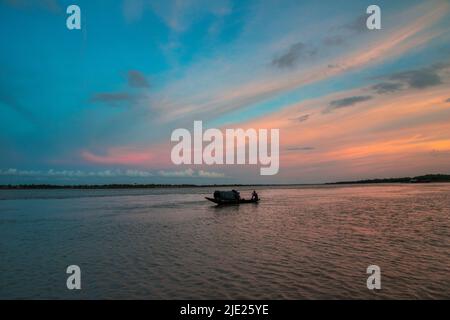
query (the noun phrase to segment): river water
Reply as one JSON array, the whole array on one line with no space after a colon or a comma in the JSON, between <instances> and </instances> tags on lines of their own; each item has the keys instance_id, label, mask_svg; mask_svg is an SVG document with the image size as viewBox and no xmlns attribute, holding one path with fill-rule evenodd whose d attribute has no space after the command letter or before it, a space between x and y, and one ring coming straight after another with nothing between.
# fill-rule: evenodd
<instances>
[{"instance_id":1,"label":"river water","mask_svg":"<svg viewBox=\"0 0 450 320\"><path fill-rule=\"evenodd\" d=\"M194 188L115 190L0 190L0 299L241 299L417 299L450 298L450 184L392 184L388 185L361 185L274 187L256 187L262 202L237 206L217 207L203 199L215 190L211 188ZM66 287L66 267L77 264L81 269L82 290L69 291ZM368 265L378 265L381 269L381 290L367 290ZM253 189L245 188L240 190L243 196L249 196Z\"/></svg>"}]
</instances>

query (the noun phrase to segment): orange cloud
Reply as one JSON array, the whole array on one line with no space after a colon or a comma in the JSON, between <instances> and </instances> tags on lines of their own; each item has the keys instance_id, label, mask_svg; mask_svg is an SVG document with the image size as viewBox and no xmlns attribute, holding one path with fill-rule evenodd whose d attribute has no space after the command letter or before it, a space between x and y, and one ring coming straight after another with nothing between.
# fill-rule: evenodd
<instances>
[{"instance_id":1,"label":"orange cloud","mask_svg":"<svg viewBox=\"0 0 450 320\"><path fill-rule=\"evenodd\" d=\"M106 165L120 165L131 166L129 165L138 166L149 167L163 163L161 156L162 155L155 152L159 148L151 149L146 148L144 149L134 148L120 147L110 149L103 155L98 155L86 150L81 152L81 157L86 161L92 163Z\"/></svg>"},{"instance_id":2,"label":"orange cloud","mask_svg":"<svg viewBox=\"0 0 450 320\"><path fill-rule=\"evenodd\" d=\"M332 168L338 173L340 167L346 167L346 173L358 172L362 174L372 172L372 168L384 168L393 172L415 167L416 170L430 168L450 170L450 109L445 102L448 95L448 88L445 84L424 90L407 90L394 94L378 96L355 106L336 110L331 113L321 113L331 101L348 96L358 96L367 94L367 89L359 89L327 96L293 105L271 115L239 125L245 128L279 128L282 148L280 166L292 173L292 169L299 175L307 172L321 174ZM307 121L297 121L304 114L308 114Z\"/></svg>"}]
</instances>

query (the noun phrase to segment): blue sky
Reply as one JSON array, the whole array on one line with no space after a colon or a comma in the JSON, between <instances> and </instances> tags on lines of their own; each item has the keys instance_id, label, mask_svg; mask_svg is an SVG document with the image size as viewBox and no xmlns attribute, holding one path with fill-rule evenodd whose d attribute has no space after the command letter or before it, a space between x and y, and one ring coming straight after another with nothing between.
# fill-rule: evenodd
<instances>
[{"instance_id":1,"label":"blue sky","mask_svg":"<svg viewBox=\"0 0 450 320\"><path fill-rule=\"evenodd\" d=\"M110 1L2 0L0 4L1 38L0 73L0 183L45 182L58 183L139 182L197 183L234 182L314 182L382 176L410 175L446 170L448 131L437 122L433 134L426 128L447 115L448 107L440 96L448 86L448 59L450 51L448 1L376 1L382 10L382 30L369 31L364 27L365 11L372 1L211 1L156 1L136 0ZM288 120L298 113L312 117L303 125L282 123L286 132L282 151L308 147L311 152L287 153L279 176L266 180L243 168L201 167L174 167L167 157L172 129L192 126L193 120L203 120L208 127L245 126L253 122L269 124L285 114ZM368 89L384 81L397 81L405 89L391 92L390 101L399 101L399 105L414 94L425 104L409 113L415 132L406 132L402 126L393 135L400 141L416 140L416 153L404 146L395 152L381 152L377 146L390 139L381 133L376 138L368 131L354 135L359 127L351 119L366 116L360 113L365 104L318 117L331 101L349 96L366 96L380 108L388 104L386 95L376 95ZM337 141L336 134L304 141L292 137L306 137L322 127L337 131L334 123L349 121L355 131L343 133ZM82 11L82 30L66 29L66 7L74 2ZM345 150L371 145L373 152L359 156L341 157ZM426 111L430 95L443 102L439 110ZM386 112L384 120L395 126L401 114ZM422 87L411 84L416 76L429 81ZM374 171L369 164L380 161L381 156L385 165ZM412 158L422 165L408 166ZM428 121L413 122L419 115ZM442 157L429 156L437 150ZM365 163L367 169L353 170Z\"/></svg>"}]
</instances>

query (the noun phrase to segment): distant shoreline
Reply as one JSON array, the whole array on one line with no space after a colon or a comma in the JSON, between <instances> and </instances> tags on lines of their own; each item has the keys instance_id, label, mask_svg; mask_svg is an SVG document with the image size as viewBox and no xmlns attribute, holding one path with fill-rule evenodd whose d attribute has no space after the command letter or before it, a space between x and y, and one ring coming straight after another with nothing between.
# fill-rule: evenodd
<instances>
[{"instance_id":1,"label":"distant shoreline","mask_svg":"<svg viewBox=\"0 0 450 320\"><path fill-rule=\"evenodd\" d=\"M393 178L371 179L353 181L345 181L329 183L325 183L328 185L339 184L365 184L388 183L437 183L441 183L450 182L450 175L442 174L429 174L425 175L412 177Z\"/></svg>"},{"instance_id":2,"label":"distant shoreline","mask_svg":"<svg viewBox=\"0 0 450 320\"><path fill-rule=\"evenodd\" d=\"M93 185L60 185L38 184L7 185L0 185L0 190L18 190L47 189L80 189L78 190L87 189L85 190L94 189L148 189L181 188L205 188L216 187L220 188L225 187L255 187L292 186L324 185L326 185L318 183L316 184L212 184L208 185L186 184L115 184Z\"/></svg>"},{"instance_id":3,"label":"distant shoreline","mask_svg":"<svg viewBox=\"0 0 450 320\"><path fill-rule=\"evenodd\" d=\"M228 187L271 187L294 186L330 185L355 184L408 183L446 183L450 182L450 175L442 174L429 174L427 175L412 177L393 178L373 179L350 181L342 181L326 183L296 184L212 184L208 185L186 184L117 184L69 185L36 184L4 185L0 185L0 190L24 190L47 189L76 189L80 190L101 189L151 189L174 188L195 188Z\"/></svg>"}]
</instances>

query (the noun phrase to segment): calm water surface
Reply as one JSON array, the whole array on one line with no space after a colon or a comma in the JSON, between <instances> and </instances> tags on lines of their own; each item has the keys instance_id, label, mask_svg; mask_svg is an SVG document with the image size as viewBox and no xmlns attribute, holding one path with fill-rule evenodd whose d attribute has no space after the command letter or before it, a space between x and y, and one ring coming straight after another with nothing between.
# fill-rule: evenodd
<instances>
[{"instance_id":1,"label":"calm water surface","mask_svg":"<svg viewBox=\"0 0 450 320\"><path fill-rule=\"evenodd\" d=\"M211 188L124 190L68 190L0 191L0 298L21 298L44 299L50 298L165 299L281 299L397 298L416 299L450 298L450 184L400 185L336 186L259 188L262 203L228 207L214 207L202 198L214 192ZM66 267L72 264L80 265L82 272L82 291L66 290ZM369 291L366 286L366 267L372 264L380 265L382 273L382 291ZM241 192L246 196L252 190L248 189Z\"/></svg>"}]
</instances>

